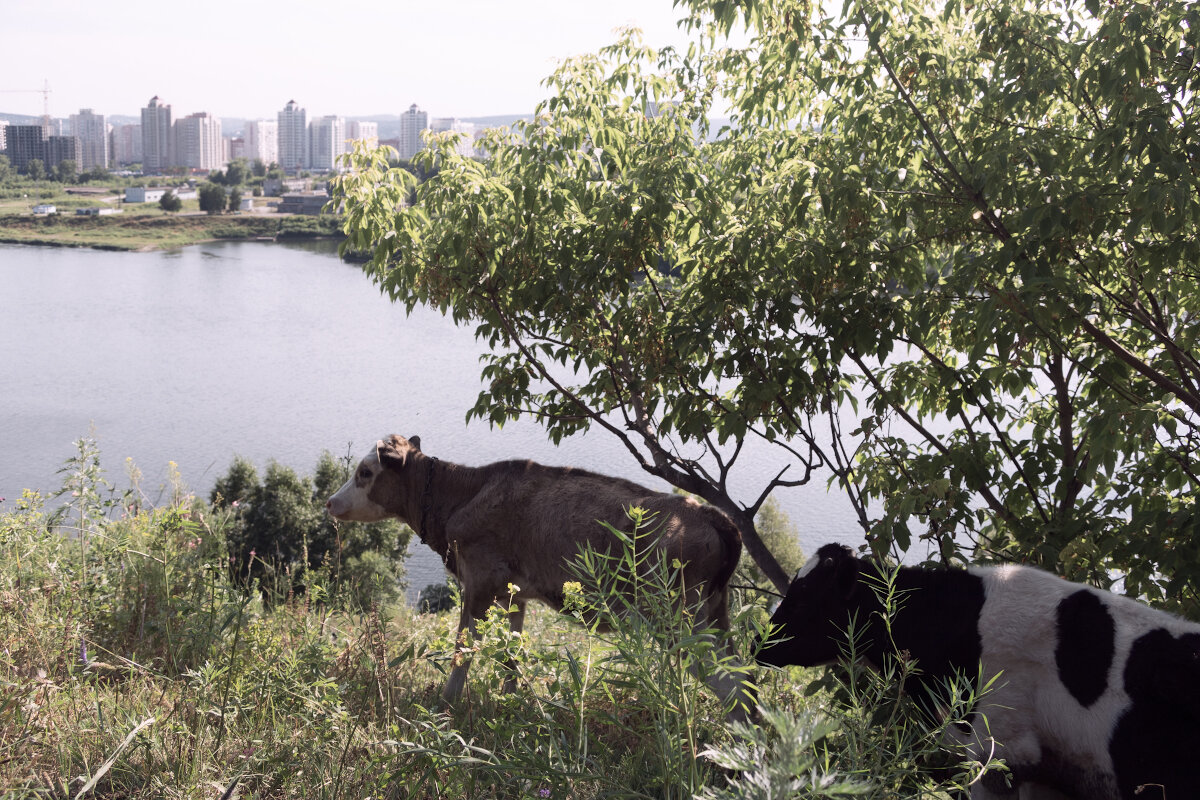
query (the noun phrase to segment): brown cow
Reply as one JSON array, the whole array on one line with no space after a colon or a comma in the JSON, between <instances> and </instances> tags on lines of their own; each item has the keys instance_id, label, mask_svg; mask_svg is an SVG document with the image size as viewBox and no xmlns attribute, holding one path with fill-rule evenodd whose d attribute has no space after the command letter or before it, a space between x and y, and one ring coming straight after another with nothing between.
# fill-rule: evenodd
<instances>
[{"instance_id":1,"label":"brown cow","mask_svg":"<svg viewBox=\"0 0 1200 800\"><path fill-rule=\"evenodd\" d=\"M369 522L395 517L409 524L461 582L463 597L458 640L498 601L509 599L509 584L519 587L510 621L513 631L521 631L527 601L533 598L561 610L564 582L573 579L566 565L588 544L597 552L611 552L618 542L599 522L607 522L618 529L629 528L627 509L636 505L654 515L660 552L680 561L688 602L699 608L699 626L728 630L728 582L740 557L741 539L735 526L721 511L685 497L653 491L625 480L571 468L548 467L529 461L505 461L474 468L438 460L421 452L419 437L405 438L393 435L362 460L352 477L326 503L329 513L339 520ZM739 717L751 704L752 692L726 673L711 682L724 701L735 697L742 707L734 714ZM452 670L442 693L446 700L454 700L464 688L469 661L464 657Z\"/></svg>"}]
</instances>

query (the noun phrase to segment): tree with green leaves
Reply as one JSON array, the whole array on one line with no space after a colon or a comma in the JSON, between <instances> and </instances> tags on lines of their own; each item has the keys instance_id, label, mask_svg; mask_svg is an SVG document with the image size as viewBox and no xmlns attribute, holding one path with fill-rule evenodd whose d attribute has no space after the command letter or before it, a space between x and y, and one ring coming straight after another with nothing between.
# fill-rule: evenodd
<instances>
[{"instance_id":1,"label":"tree with green leaves","mask_svg":"<svg viewBox=\"0 0 1200 800\"><path fill-rule=\"evenodd\" d=\"M159 207L164 211L170 213L175 213L181 210L183 206L183 202L172 190L168 189L159 199Z\"/></svg>"},{"instance_id":2,"label":"tree with green leaves","mask_svg":"<svg viewBox=\"0 0 1200 800\"><path fill-rule=\"evenodd\" d=\"M29 179L37 182L46 176L46 172L44 163L41 159L33 158L26 163L24 172Z\"/></svg>"},{"instance_id":3,"label":"tree with green leaves","mask_svg":"<svg viewBox=\"0 0 1200 800\"><path fill-rule=\"evenodd\" d=\"M629 36L597 55L568 61L550 80L551 95L529 124L485 134L483 162L457 156L447 134L419 157L435 175L421 185L378 152L356 151L336 190L345 203L347 246L373 256L364 268L397 301L435 305L474 327L493 349L483 369L485 388L469 415L498 424L525 413L541 421L553 440L597 426L617 437L642 468L732 514L755 561L777 587L787 580L752 520L773 490L824 475L849 498L866 541L877 551L906 552L918 541L943 560L986 558L1025 561L1104 586L1120 575L1128 592L1158 603L1196 610L1200 562L1200 326L1200 118L1196 117L1200 11L1186 2L1047 4L1034 0L933 5L902 0L849 0L837 15L802 0L685 0L694 41L687 51L651 51ZM745 496L729 489L753 440L784 458L788 467ZM709 130L718 97L731 108L728 128ZM723 36L739 25L750 33L745 47L727 47Z\"/></svg>"},{"instance_id":4,"label":"tree with green leaves","mask_svg":"<svg viewBox=\"0 0 1200 800\"><path fill-rule=\"evenodd\" d=\"M244 183L251 175L250 168L247 161L244 157L238 157L230 161L225 171L225 185L232 187L238 186Z\"/></svg>"},{"instance_id":5,"label":"tree with green leaves","mask_svg":"<svg viewBox=\"0 0 1200 800\"><path fill-rule=\"evenodd\" d=\"M229 192L227 207L228 212L236 212L240 210L240 206L243 194L240 188L234 187Z\"/></svg>"},{"instance_id":6,"label":"tree with green leaves","mask_svg":"<svg viewBox=\"0 0 1200 800\"><path fill-rule=\"evenodd\" d=\"M75 183L78 173L78 166L76 161L72 159L63 159L54 167L53 174L55 180L62 183Z\"/></svg>"},{"instance_id":7,"label":"tree with green leaves","mask_svg":"<svg viewBox=\"0 0 1200 800\"><path fill-rule=\"evenodd\" d=\"M209 182L205 182L200 185L198 192L200 210L212 215L221 213L225 210L227 201L226 189L221 185Z\"/></svg>"}]
</instances>

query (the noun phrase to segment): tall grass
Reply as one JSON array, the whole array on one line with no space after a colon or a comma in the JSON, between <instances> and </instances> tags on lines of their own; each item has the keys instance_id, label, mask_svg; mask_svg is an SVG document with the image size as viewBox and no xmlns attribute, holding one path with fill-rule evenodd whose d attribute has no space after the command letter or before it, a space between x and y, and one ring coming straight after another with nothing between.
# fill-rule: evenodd
<instances>
[{"instance_id":1,"label":"tall grass","mask_svg":"<svg viewBox=\"0 0 1200 800\"><path fill-rule=\"evenodd\" d=\"M750 603L740 609L731 642L715 631L694 630L689 609L678 601L678 564L645 564L635 543L647 526L641 519L623 552L581 556L566 615L531 606L523 635L508 630L506 609L498 606L479 629L467 695L453 707L442 707L438 693L455 654L457 613L423 614L399 604L348 614L327 596L286 591L268 606L231 571L226 542L232 517L180 489L160 508L101 483L95 453L84 448L65 471L66 504L50 512L45 498L28 492L0 517L0 798L534 798L931 797L946 796L922 763L955 757L941 742L942 728L915 723L897 689L904 675L851 672L830 683L811 683L820 670L760 673L759 697L765 708L755 727L727 727L724 707L702 682L713 670L737 670L727 654L744 651L766 614ZM636 603L613 589L632 575L638 582ZM504 693L514 663L519 677L515 692Z\"/></svg>"}]
</instances>

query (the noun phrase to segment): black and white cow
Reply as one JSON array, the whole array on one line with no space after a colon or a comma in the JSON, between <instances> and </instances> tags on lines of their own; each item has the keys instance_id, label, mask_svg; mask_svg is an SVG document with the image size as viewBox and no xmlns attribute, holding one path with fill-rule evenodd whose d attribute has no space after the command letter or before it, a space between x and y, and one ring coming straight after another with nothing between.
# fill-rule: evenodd
<instances>
[{"instance_id":1,"label":"black and white cow","mask_svg":"<svg viewBox=\"0 0 1200 800\"><path fill-rule=\"evenodd\" d=\"M1200 798L1200 626L1117 595L1064 580L1040 570L1022 566L975 567L964 570L900 568L894 585L901 598L889 640L879 625L881 604L870 582L880 577L877 568L842 545L826 544L797 575L772 619L775 631L759 652L760 663L778 666L827 664L838 660L851 614L863 636L861 653L877 667L888 653L908 650L921 671L907 691L926 700L953 674L1001 676L975 710L987 718L987 735L977 726L973 747L988 748L994 743L1012 771L1013 786L1006 787L1002 775L989 773L971 792L974 799L1070 797L1080 800L1176 800Z\"/></svg>"}]
</instances>

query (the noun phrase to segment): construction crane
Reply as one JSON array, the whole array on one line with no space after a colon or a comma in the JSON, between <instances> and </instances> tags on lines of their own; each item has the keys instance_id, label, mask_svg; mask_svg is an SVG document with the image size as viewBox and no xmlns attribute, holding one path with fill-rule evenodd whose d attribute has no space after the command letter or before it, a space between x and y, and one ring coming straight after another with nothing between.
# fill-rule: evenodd
<instances>
[{"instance_id":1,"label":"construction crane","mask_svg":"<svg viewBox=\"0 0 1200 800\"><path fill-rule=\"evenodd\" d=\"M49 133L51 120L49 109L49 97L51 90L47 78L42 89L0 89L1 93L41 93L43 96L43 105L42 126L44 132Z\"/></svg>"}]
</instances>

